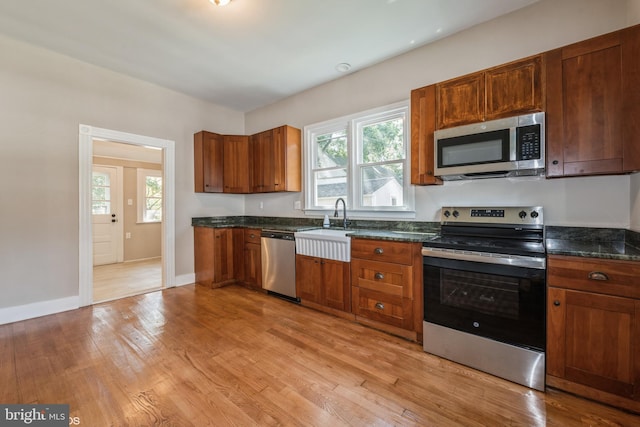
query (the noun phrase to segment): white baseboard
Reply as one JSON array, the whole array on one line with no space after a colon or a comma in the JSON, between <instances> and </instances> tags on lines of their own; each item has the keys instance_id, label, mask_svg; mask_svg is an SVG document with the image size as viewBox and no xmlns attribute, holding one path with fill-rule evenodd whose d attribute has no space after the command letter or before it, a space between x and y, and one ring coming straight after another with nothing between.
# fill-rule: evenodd
<instances>
[{"instance_id":1,"label":"white baseboard","mask_svg":"<svg viewBox=\"0 0 640 427\"><path fill-rule=\"evenodd\" d=\"M195 283L195 273L188 273L190 274L186 274L180 275L175 277L175 286L181 286L193 284Z\"/></svg>"},{"instance_id":2,"label":"white baseboard","mask_svg":"<svg viewBox=\"0 0 640 427\"><path fill-rule=\"evenodd\" d=\"M62 312L79 308L79 296L73 296L64 298L39 302L18 306L0 308L0 325L10 323Z\"/></svg>"}]
</instances>

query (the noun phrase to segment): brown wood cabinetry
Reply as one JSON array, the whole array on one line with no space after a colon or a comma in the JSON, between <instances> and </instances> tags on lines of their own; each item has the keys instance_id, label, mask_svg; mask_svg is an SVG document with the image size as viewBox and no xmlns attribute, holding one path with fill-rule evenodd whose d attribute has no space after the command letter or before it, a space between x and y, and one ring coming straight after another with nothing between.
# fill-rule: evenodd
<instances>
[{"instance_id":1,"label":"brown wood cabinetry","mask_svg":"<svg viewBox=\"0 0 640 427\"><path fill-rule=\"evenodd\" d=\"M436 84L436 128L440 129L523 114L530 112L542 111L544 107L544 73L543 58L541 54Z\"/></svg>"},{"instance_id":2,"label":"brown wood cabinetry","mask_svg":"<svg viewBox=\"0 0 640 427\"><path fill-rule=\"evenodd\" d=\"M425 185L442 184L441 180L434 176L434 143L435 121L435 85L425 87L416 89L411 92L411 184L418 185Z\"/></svg>"},{"instance_id":3,"label":"brown wood cabinetry","mask_svg":"<svg viewBox=\"0 0 640 427\"><path fill-rule=\"evenodd\" d=\"M270 192L301 191L301 130L288 126L282 126L274 129L256 134L251 137L253 158L253 180L252 191L255 193Z\"/></svg>"},{"instance_id":4,"label":"brown wood cabinetry","mask_svg":"<svg viewBox=\"0 0 640 427\"><path fill-rule=\"evenodd\" d=\"M351 305L349 279L349 263L345 262L296 254L296 291L303 305L309 305L316 308L325 307L343 312L351 312Z\"/></svg>"},{"instance_id":5,"label":"brown wood cabinetry","mask_svg":"<svg viewBox=\"0 0 640 427\"><path fill-rule=\"evenodd\" d=\"M194 134L194 150L195 192L207 192L218 193L223 192L223 167L224 157L223 136L215 133L204 131Z\"/></svg>"},{"instance_id":6,"label":"brown wood cabinetry","mask_svg":"<svg viewBox=\"0 0 640 427\"><path fill-rule=\"evenodd\" d=\"M241 135L225 135L223 138L223 185L225 193L249 193L251 190L251 154L249 137Z\"/></svg>"},{"instance_id":7,"label":"brown wood cabinetry","mask_svg":"<svg viewBox=\"0 0 640 427\"><path fill-rule=\"evenodd\" d=\"M194 227L194 254L196 283L210 287L219 287L234 282L234 262L233 239L232 229L224 228L218 229L207 227Z\"/></svg>"},{"instance_id":8,"label":"brown wood cabinetry","mask_svg":"<svg viewBox=\"0 0 640 427\"><path fill-rule=\"evenodd\" d=\"M283 126L250 136L234 135L221 135L205 131L194 134L194 156L195 192L230 193L251 193L301 191L301 130L288 126Z\"/></svg>"},{"instance_id":9,"label":"brown wood cabinetry","mask_svg":"<svg viewBox=\"0 0 640 427\"><path fill-rule=\"evenodd\" d=\"M262 288L262 272L261 249L261 229L248 229L244 229L244 239L243 250L244 254L243 265L244 269L243 274L245 284L250 287L260 289Z\"/></svg>"},{"instance_id":10,"label":"brown wood cabinetry","mask_svg":"<svg viewBox=\"0 0 640 427\"><path fill-rule=\"evenodd\" d=\"M352 310L358 321L413 340L420 340L422 335L422 267L421 244L400 242L362 239L354 238L352 242L351 276L352 294Z\"/></svg>"},{"instance_id":11,"label":"brown wood cabinetry","mask_svg":"<svg viewBox=\"0 0 640 427\"><path fill-rule=\"evenodd\" d=\"M627 409L640 412L640 262L616 261L551 255L548 262L547 335L547 385Z\"/></svg>"},{"instance_id":12,"label":"brown wood cabinetry","mask_svg":"<svg viewBox=\"0 0 640 427\"><path fill-rule=\"evenodd\" d=\"M551 177L625 173L640 170L640 125L637 119L640 115L640 63L640 26L636 26L550 51L546 55L548 79L546 120L547 126L547 176Z\"/></svg>"}]
</instances>

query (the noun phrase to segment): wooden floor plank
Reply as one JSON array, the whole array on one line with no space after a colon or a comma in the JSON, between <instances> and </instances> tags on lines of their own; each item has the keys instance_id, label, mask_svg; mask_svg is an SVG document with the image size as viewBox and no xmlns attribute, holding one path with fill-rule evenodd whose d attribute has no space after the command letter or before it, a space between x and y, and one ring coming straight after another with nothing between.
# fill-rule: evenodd
<instances>
[{"instance_id":1,"label":"wooden floor plank","mask_svg":"<svg viewBox=\"0 0 640 427\"><path fill-rule=\"evenodd\" d=\"M518 426L640 426L639 416L554 390L538 392L423 352L419 345L367 327L236 286L215 289L187 286L146 294L45 317L0 326L0 374L4 383L0 393L2 403L69 403L72 416L79 417L82 425L177 425L192 426L244 425L459 426L513 425Z\"/></svg>"}]
</instances>

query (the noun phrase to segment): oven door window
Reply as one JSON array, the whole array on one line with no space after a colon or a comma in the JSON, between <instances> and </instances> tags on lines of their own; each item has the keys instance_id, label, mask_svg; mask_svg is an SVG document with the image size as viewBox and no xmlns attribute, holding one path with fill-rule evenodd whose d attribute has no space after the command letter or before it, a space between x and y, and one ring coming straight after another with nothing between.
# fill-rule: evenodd
<instances>
[{"instance_id":1,"label":"oven door window","mask_svg":"<svg viewBox=\"0 0 640 427\"><path fill-rule=\"evenodd\" d=\"M425 302L425 321L515 345L543 350L545 346L545 277L544 270L432 258L426 257L424 266Z\"/></svg>"}]
</instances>

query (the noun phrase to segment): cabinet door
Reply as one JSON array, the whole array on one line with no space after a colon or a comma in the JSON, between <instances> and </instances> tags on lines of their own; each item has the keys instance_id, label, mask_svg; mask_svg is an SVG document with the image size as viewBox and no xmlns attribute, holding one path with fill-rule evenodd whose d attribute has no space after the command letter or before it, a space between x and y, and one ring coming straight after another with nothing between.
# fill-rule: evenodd
<instances>
[{"instance_id":1,"label":"cabinet door","mask_svg":"<svg viewBox=\"0 0 640 427\"><path fill-rule=\"evenodd\" d=\"M425 185L442 184L442 181L434 176L434 142L435 120L435 84L422 88L411 91L411 184L418 185Z\"/></svg>"},{"instance_id":2,"label":"cabinet door","mask_svg":"<svg viewBox=\"0 0 640 427\"><path fill-rule=\"evenodd\" d=\"M498 67L490 69L485 72L486 105L485 120L491 120L518 115L531 112L543 111L543 71L542 56L538 55Z\"/></svg>"},{"instance_id":3,"label":"cabinet door","mask_svg":"<svg viewBox=\"0 0 640 427\"><path fill-rule=\"evenodd\" d=\"M262 278L261 255L261 246L258 244L250 243L246 243L244 247L244 279L245 283L253 287L260 288L262 287Z\"/></svg>"},{"instance_id":4,"label":"cabinet door","mask_svg":"<svg viewBox=\"0 0 640 427\"><path fill-rule=\"evenodd\" d=\"M213 253L214 247L214 229L206 227L194 227L194 261L195 279L196 283L206 286L211 286L214 276L214 257Z\"/></svg>"},{"instance_id":5,"label":"cabinet door","mask_svg":"<svg viewBox=\"0 0 640 427\"><path fill-rule=\"evenodd\" d=\"M195 192L223 192L223 138L221 135L204 131L194 134L194 175Z\"/></svg>"},{"instance_id":6,"label":"cabinet door","mask_svg":"<svg viewBox=\"0 0 640 427\"><path fill-rule=\"evenodd\" d=\"M640 301L632 299L553 288L549 288L548 309L548 363L547 368L548 374L619 396L640 399L640 349L638 345L640 341Z\"/></svg>"},{"instance_id":7,"label":"cabinet door","mask_svg":"<svg viewBox=\"0 0 640 427\"><path fill-rule=\"evenodd\" d=\"M322 300L321 296L321 277L322 273L320 259L303 255L296 255L296 291L297 295L301 300L321 304Z\"/></svg>"},{"instance_id":8,"label":"cabinet door","mask_svg":"<svg viewBox=\"0 0 640 427\"><path fill-rule=\"evenodd\" d=\"M251 165L249 140L249 136L240 136L224 135L224 172L223 176L224 188L224 193L250 193L250 179L252 171Z\"/></svg>"},{"instance_id":9,"label":"cabinet door","mask_svg":"<svg viewBox=\"0 0 640 427\"><path fill-rule=\"evenodd\" d=\"M232 229L215 229L214 234L213 250L214 254L214 270L213 281L214 285L230 281L234 279L234 269L233 236Z\"/></svg>"},{"instance_id":10,"label":"cabinet door","mask_svg":"<svg viewBox=\"0 0 640 427\"><path fill-rule=\"evenodd\" d=\"M351 308L349 279L349 263L333 260L321 259L322 273L322 287L323 293L322 298L323 304L331 308L343 311L350 312Z\"/></svg>"},{"instance_id":11,"label":"cabinet door","mask_svg":"<svg viewBox=\"0 0 640 427\"><path fill-rule=\"evenodd\" d=\"M437 129L441 129L461 125L480 122L484 120L485 104L485 93L484 73L481 72L450 80L436 85Z\"/></svg>"},{"instance_id":12,"label":"cabinet door","mask_svg":"<svg viewBox=\"0 0 640 427\"><path fill-rule=\"evenodd\" d=\"M547 69L548 77L547 100L547 176L570 176L619 173L623 172L622 95L622 62L620 33L614 33L575 44L547 53Z\"/></svg>"},{"instance_id":13,"label":"cabinet door","mask_svg":"<svg viewBox=\"0 0 640 427\"><path fill-rule=\"evenodd\" d=\"M262 132L253 136L252 150L253 154L253 192L257 193L266 192L273 192L275 188L275 148L274 143L273 130Z\"/></svg>"},{"instance_id":14,"label":"cabinet door","mask_svg":"<svg viewBox=\"0 0 640 427\"><path fill-rule=\"evenodd\" d=\"M287 125L273 129L273 140L274 146L273 150L274 160L274 191L301 191L301 130Z\"/></svg>"}]
</instances>

